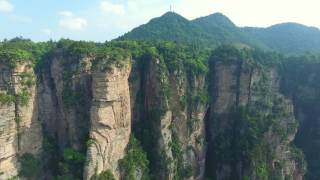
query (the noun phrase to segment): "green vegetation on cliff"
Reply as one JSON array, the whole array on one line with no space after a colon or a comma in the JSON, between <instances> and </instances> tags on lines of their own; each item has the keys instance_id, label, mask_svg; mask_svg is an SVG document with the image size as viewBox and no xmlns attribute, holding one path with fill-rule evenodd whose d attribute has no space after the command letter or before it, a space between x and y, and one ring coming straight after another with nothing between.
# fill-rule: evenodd
<instances>
[{"instance_id":1,"label":"green vegetation on cliff","mask_svg":"<svg viewBox=\"0 0 320 180\"><path fill-rule=\"evenodd\" d=\"M320 55L306 54L304 55L288 57L282 67L282 92L292 99L296 110L296 116L300 121L299 130L296 135L294 142L297 147L302 150L308 165L305 178L308 180L316 180L320 178L319 166L320 156L319 152L320 148L319 138L320 138L319 134L320 122L319 124L320 100ZM299 151L295 157L301 161Z\"/></svg>"},{"instance_id":2,"label":"green vegetation on cliff","mask_svg":"<svg viewBox=\"0 0 320 180\"><path fill-rule=\"evenodd\" d=\"M16 39L0 43L0 61L12 70L20 63L28 63L37 70L43 68L55 60L61 60L63 81L62 98L65 111L73 110L80 114L81 108L90 105L91 97L85 97L88 88L79 88L79 77L85 73L90 78L90 73L109 71L112 65L120 67L130 62L133 67L132 72L137 74L140 78L134 113L139 112L139 122L134 122L133 129L135 138L132 136L128 145L125 157L118 162L121 175L124 179L164 179L170 175L175 179L189 178L199 173L187 157L191 153L195 154L208 144L207 171L209 177L215 177L216 173L223 172L228 165L233 178L254 179L278 179L281 171L286 168L288 159L294 161L299 171L305 168L304 154L298 148L302 148L309 166L307 177L314 178L319 177L317 161L320 159L318 153L312 152L312 148L319 149L317 142L318 137L316 133L311 133L315 146L311 145L301 133L310 130L312 126L319 127L317 123L310 123L306 129L298 130L297 148L289 143L297 131L298 123L293 115L290 98L298 108L309 113L308 117L316 122L319 103L319 56L307 55L299 57L286 57L277 53L254 49L243 46L220 46L213 51L210 57L210 49L186 43L150 39L150 41L116 41L101 43L75 41L64 39L58 42L34 43L28 40ZM194 138L195 131L201 131L197 114L201 106L206 113L208 105L211 109L217 97L216 77L217 69L213 66L221 64L228 68L235 67L233 76L236 83L231 89L235 99L234 108L225 114L208 113L207 126L216 126L214 130L206 127L208 143L201 134ZM60 179L82 179L86 148L80 151L62 146L60 156L57 147L49 151L57 154L51 167L56 168L53 175ZM26 105L30 96L29 88L36 85L37 79L33 73L22 73L20 83L23 88L17 93L11 89L5 93L0 93L0 103L17 102ZM199 19L196 29L202 24L208 32L211 27L220 28L221 33L238 37L240 32L221 15L204 20ZM23 155L21 159L21 176L32 178L39 176L40 166L36 165L39 160L31 155ZM94 177L99 180L109 179L113 180L114 176L109 169ZM242 105L239 98L245 86L248 90L248 103ZM281 143L289 155L280 158L275 149ZM169 24L180 23L181 27L188 26L186 20L174 16L174 22ZM169 120L171 124L163 124L163 118L168 110L172 115ZM219 27L215 24L206 24L211 20L226 23ZM186 35L182 40L190 43L195 40ZM278 92L278 81L281 81L282 93ZM241 82L242 76L248 76L248 82ZM172 21L173 14L167 14L167 21ZM219 41L234 41L224 36ZM208 137L214 132L214 138ZM226 126L221 126L225 123L231 123Z\"/></svg>"},{"instance_id":3,"label":"green vegetation on cliff","mask_svg":"<svg viewBox=\"0 0 320 180\"><path fill-rule=\"evenodd\" d=\"M36 78L32 71L37 65L41 60L44 55L50 48L50 43L35 43L30 40L25 39L21 38L17 38L7 41L0 42L0 64L1 62L0 71L0 78L2 78L1 85L4 90L6 90L6 93L0 92L0 102L5 104L17 102L20 105L26 105L30 95L29 88L36 84ZM29 72L20 72L17 74L18 65L25 66L30 69ZM20 91L18 92L14 90L14 85L19 85ZM14 82L15 75L20 77L18 82Z\"/></svg>"},{"instance_id":4,"label":"green vegetation on cliff","mask_svg":"<svg viewBox=\"0 0 320 180\"><path fill-rule=\"evenodd\" d=\"M227 166L230 170L227 176L233 179L243 178L248 179L281 179L284 172L288 179L293 177L292 172L285 172L286 166L293 161L298 164L297 172L303 175L305 164L299 150L290 145L291 138L294 136L298 127L298 123L293 114L291 102L281 94L274 90L277 82L277 76L274 72L282 65L280 61L281 56L277 54L262 52L264 51L245 49L239 49L228 46L217 48L213 53L210 60L210 68L213 72L213 77L211 81L211 91L219 89L221 81L215 81L220 78L219 70L235 70L231 76L235 81L235 87L225 90L229 93L233 93L235 97L234 103L227 112L220 112L219 107L211 109L211 116L207 123L211 130L209 131L215 135L209 138L209 142L207 165L207 176L211 178L217 178L220 173L228 173L222 168ZM275 148L279 146L285 146L285 151L291 155L287 157L276 153L280 153ZM212 95L212 102L215 103L218 98L226 98L222 91ZM248 92L248 99L242 99L246 94ZM241 83L246 83L247 87ZM213 107L217 106L213 103Z\"/></svg>"},{"instance_id":5,"label":"green vegetation on cliff","mask_svg":"<svg viewBox=\"0 0 320 180\"><path fill-rule=\"evenodd\" d=\"M122 177L125 180L134 180L138 179L145 180L149 179L149 162L145 153L140 144L140 143L135 137L131 136L129 144L128 144L125 157L123 159L119 160L119 164Z\"/></svg>"},{"instance_id":6,"label":"green vegetation on cliff","mask_svg":"<svg viewBox=\"0 0 320 180\"><path fill-rule=\"evenodd\" d=\"M85 155L71 148L66 148L63 153L63 158L59 163L59 171L58 180L66 180L81 179L83 175L83 168L85 161Z\"/></svg>"},{"instance_id":7,"label":"green vegetation on cliff","mask_svg":"<svg viewBox=\"0 0 320 180\"><path fill-rule=\"evenodd\" d=\"M36 157L32 154L26 153L27 154L23 154L20 158L19 156L19 161L21 165L19 175L27 179L28 180L32 180L40 178L40 176L42 172L42 163L38 157Z\"/></svg>"},{"instance_id":8,"label":"green vegetation on cliff","mask_svg":"<svg viewBox=\"0 0 320 180\"><path fill-rule=\"evenodd\" d=\"M20 63L24 61L32 60L32 54L27 51L19 49L12 47L8 47L4 46L2 49L1 47L0 56L1 63L8 64L11 70L12 69L16 67L17 63Z\"/></svg>"},{"instance_id":9,"label":"green vegetation on cliff","mask_svg":"<svg viewBox=\"0 0 320 180\"><path fill-rule=\"evenodd\" d=\"M35 43L28 39L19 38L15 38L8 41L6 41L0 42L0 62L1 62L8 65L10 69L14 69L17 65L19 63L25 63L29 64L33 67L34 67L41 61L43 56L49 51L52 46L52 42L36 43Z\"/></svg>"},{"instance_id":10,"label":"green vegetation on cliff","mask_svg":"<svg viewBox=\"0 0 320 180\"><path fill-rule=\"evenodd\" d=\"M116 180L114 176L111 171L112 170L107 170L102 172L98 175L96 175L89 179L92 180Z\"/></svg>"}]
</instances>

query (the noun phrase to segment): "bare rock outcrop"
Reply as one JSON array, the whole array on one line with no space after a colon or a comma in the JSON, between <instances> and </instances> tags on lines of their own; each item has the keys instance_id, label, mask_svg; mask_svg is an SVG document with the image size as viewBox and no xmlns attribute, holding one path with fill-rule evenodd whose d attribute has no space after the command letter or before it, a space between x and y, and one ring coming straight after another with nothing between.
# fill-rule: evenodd
<instances>
[{"instance_id":1,"label":"bare rock outcrop","mask_svg":"<svg viewBox=\"0 0 320 180\"><path fill-rule=\"evenodd\" d=\"M90 110L91 115L90 122L91 122L89 146L87 152L87 165L85 169L84 179L90 179L93 175L97 175L109 169L118 180L120 175L118 164L118 161L124 157L125 153L125 149L129 141L131 130L131 118L130 97L128 79L131 69L131 65L127 64L120 68L115 66L113 66L108 72L93 72L92 77L92 89L93 97L91 111Z\"/></svg>"},{"instance_id":2,"label":"bare rock outcrop","mask_svg":"<svg viewBox=\"0 0 320 180\"><path fill-rule=\"evenodd\" d=\"M36 97L37 93L36 90L34 73L29 64L19 64L15 69L9 69L4 66L0 67L1 76L0 79L0 90L3 102L0 103L0 175L0 179L6 179L14 177L18 174L20 166L19 157L26 153L37 155L41 154L42 144L42 131L41 124L38 118L37 103Z\"/></svg>"}]
</instances>

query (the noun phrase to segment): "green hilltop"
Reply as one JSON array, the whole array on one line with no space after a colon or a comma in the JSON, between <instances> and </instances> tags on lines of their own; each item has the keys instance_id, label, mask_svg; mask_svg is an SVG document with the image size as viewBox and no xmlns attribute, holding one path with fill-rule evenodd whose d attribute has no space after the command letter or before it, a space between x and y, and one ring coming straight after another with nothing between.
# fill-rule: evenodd
<instances>
[{"instance_id":1,"label":"green hilltop","mask_svg":"<svg viewBox=\"0 0 320 180\"><path fill-rule=\"evenodd\" d=\"M279 24L265 28L247 27L238 27L227 17L220 13L215 13L208 16L198 18L191 21L174 12L168 12L160 17L154 18L147 23L138 27L118 38L117 40L159 40L174 41L180 43L188 43L198 47L203 47L214 48L223 44L232 44L244 46L257 47L263 49L276 51L293 54L308 52L316 52L320 50L320 30L314 27L310 27L295 23L287 23Z\"/></svg>"}]
</instances>

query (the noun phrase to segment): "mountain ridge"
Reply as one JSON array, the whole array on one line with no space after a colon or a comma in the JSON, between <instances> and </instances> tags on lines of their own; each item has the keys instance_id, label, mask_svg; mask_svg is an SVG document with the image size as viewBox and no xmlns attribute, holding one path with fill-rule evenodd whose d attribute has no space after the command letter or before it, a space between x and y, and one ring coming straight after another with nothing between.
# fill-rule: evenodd
<instances>
[{"instance_id":1,"label":"mountain ridge","mask_svg":"<svg viewBox=\"0 0 320 180\"><path fill-rule=\"evenodd\" d=\"M228 17L221 13L214 13L207 16L200 17L192 20L189 20L178 14L173 12L168 12L159 17L151 19L148 23L137 27L116 39L117 40L166 40L199 45L206 47L213 48L223 44L238 44L247 45L251 47L257 47L263 49L277 51L284 53L288 53L292 54L308 52L315 52L320 51L320 30L315 27L292 22L276 24L265 28L257 27L240 27L235 25Z\"/></svg>"},{"instance_id":2,"label":"mountain ridge","mask_svg":"<svg viewBox=\"0 0 320 180\"><path fill-rule=\"evenodd\" d=\"M117 41L101 43L68 40L63 39L58 42L34 43L30 40L18 39L0 42L0 122L0 165L0 179L70 179L99 180L108 179L117 180L128 179L145 180L238 179L318 180L320 176L319 168L320 154L320 117L320 56L307 54L300 56L285 56L272 52L267 52L252 48L239 48L232 46L220 46L214 50L166 41ZM192 25L182 17L170 13L162 17L168 31L177 22L182 33L184 26L202 30L200 26ZM222 24L227 20L222 17ZM157 19L154 24L160 25Z\"/></svg>"}]
</instances>

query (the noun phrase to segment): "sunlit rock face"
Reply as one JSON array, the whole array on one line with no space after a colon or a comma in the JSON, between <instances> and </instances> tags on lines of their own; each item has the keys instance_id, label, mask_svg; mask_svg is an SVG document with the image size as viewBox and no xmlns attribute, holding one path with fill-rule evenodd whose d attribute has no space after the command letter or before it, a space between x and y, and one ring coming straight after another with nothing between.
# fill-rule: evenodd
<instances>
[{"instance_id":1,"label":"sunlit rock face","mask_svg":"<svg viewBox=\"0 0 320 180\"><path fill-rule=\"evenodd\" d=\"M19 64L12 70L5 65L0 65L1 76L0 81L0 93L13 96L1 96L0 113L0 180L17 176L22 169L19 158L26 154L32 154L34 158L41 160L41 172L38 178L47 179L69 177L89 180L105 173L118 179L124 179L128 170L121 167L121 160L125 159L130 152L128 146L131 137L135 137L140 146L138 159L144 155L147 161L142 164L148 167L134 167L130 175L142 180L146 175L162 179L194 179L199 180L207 178L220 180L231 179L257 180L262 179L316 179L317 144L319 137L317 131L319 126L317 109L318 101L313 99L318 96L318 68L305 66L299 73L310 71L305 82L296 77L298 67L283 68L271 63L266 65L252 57L242 56L250 51L232 55L232 50L220 58L216 55L209 58L205 67L196 60L198 56L194 55L188 64L182 60L188 52L170 51L170 57L164 52L153 52L136 59L130 56L122 61L121 56L115 56L110 62L110 54L101 57L102 64L97 65L97 59L93 55L79 56L71 55L58 48L37 69L37 74L29 64ZM310 165L306 176L306 166L304 154ZM295 147L293 143L297 144L304 152Z\"/></svg>"},{"instance_id":2,"label":"sunlit rock face","mask_svg":"<svg viewBox=\"0 0 320 180\"><path fill-rule=\"evenodd\" d=\"M87 151L87 165L85 169L84 179L89 179L96 174L100 174L102 171L111 170L112 174L118 179L120 175L118 164L118 160L123 158L125 154L125 149L129 141L131 130L131 118L130 97L128 79L131 69L131 67L128 63L126 66L121 68L113 67L107 72L92 72L92 95L93 93L92 106L90 112L91 115L90 120L90 125L91 125L89 138L90 144Z\"/></svg>"},{"instance_id":3,"label":"sunlit rock face","mask_svg":"<svg viewBox=\"0 0 320 180\"><path fill-rule=\"evenodd\" d=\"M20 163L19 162L19 156L28 153L32 154L36 156L40 155L42 148L42 132L41 123L38 118L37 91L35 81L35 76L33 71L29 64L25 63L26 64L18 64L14 69L10 69L4 65L0 65L0 94L12 95L15 98L8 102L1 102L0 107L0 179L8 179L17 176L19 172Z\"/></svg>"}]
</instances>

